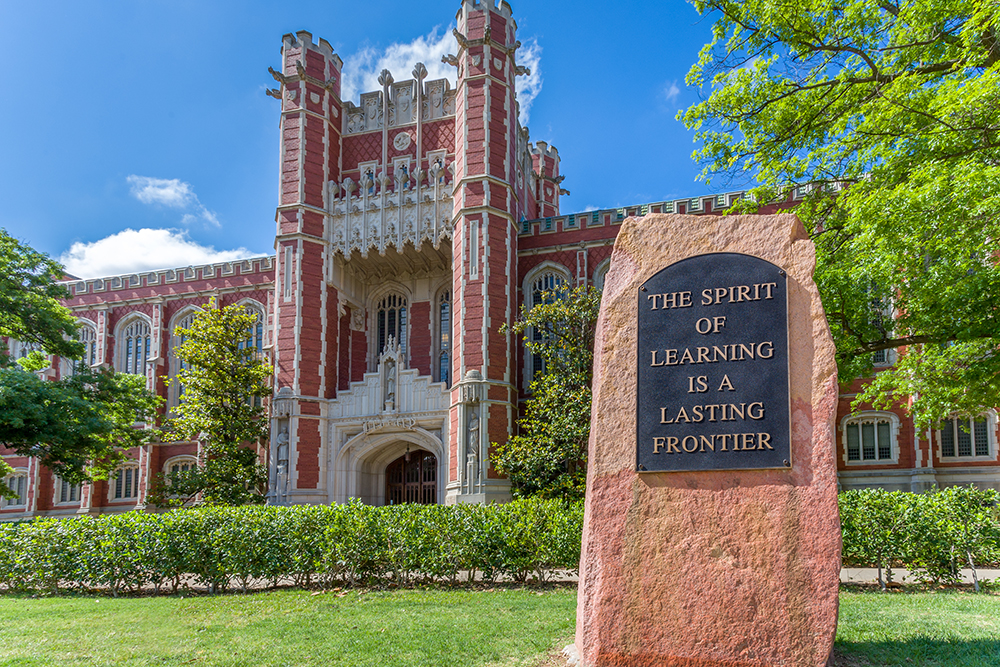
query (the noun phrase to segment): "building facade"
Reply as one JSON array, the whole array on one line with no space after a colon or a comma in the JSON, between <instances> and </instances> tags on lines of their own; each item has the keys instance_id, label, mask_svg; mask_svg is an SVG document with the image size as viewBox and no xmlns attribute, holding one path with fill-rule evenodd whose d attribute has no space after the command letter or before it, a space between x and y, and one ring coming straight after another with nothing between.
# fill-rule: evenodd
<instances>
[{"instance_id":1,"label":"building facade","mask_svg":"<svg viewBox=\"0 0 1000 667\"><path fill-rule=\"evenodd\" d=\"M657 213L718 214L744 194L732 193L570 214L559 212L563 178L558 150L542 141L533 142L519 122L515 80L527 71L517 63L517 25L507 2L463 0L457 16L457 52L444 58L455 70L455 87L446 79L430 80L422 63L408 73L382 71L379 89L345 101L340 94L342 62L327 41L304 31L283 36L280 69L270 69L277 86L267 92L279 102L280 159L275 255L237 262L67 283L72 295L66 304L79 318L88 363L146 375L147 385L174 406L179 398L163 379L177 372L175 330L213 297L220 306L241 302L259 314L255 342L274 364L274 396L270 403L271 437L259 453L270 469L269 501L280 504L345 502L354 497L372 504L486 502L508 499L510 485L490 464L493 447L509 438L532 376L541 366L515 337L499 330L545 290L559 286L602 285L616 234L624 218ZM856 383L844 389L836 434L842 487L880 486L911 491L968 482L1000 488L995 413L927 433L916 433L904 410L851 412ZM17 473L11 481L22 497L0 503L0 518L118 511L145 507L145 494L154 475L197 463L198 443L155 443L131 453L133 461L112 480L72 488L29 459L3 454ZM67 367L58 362L46 373L57 378Z\"/></svg>"}]
</instances>

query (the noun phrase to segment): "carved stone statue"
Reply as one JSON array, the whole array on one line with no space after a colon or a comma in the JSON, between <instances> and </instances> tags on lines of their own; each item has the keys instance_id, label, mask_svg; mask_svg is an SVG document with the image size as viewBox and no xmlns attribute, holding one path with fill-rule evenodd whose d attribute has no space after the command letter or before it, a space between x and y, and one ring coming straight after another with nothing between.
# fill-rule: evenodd
<instances>
[{"instance_id":1,"label":"carved stone statue","mask_svg":"<svg viewBox=\"0 0 1000 667\"><path fill-rule=\"evenodd\" d=\"M288 451L289 435L287 423L283 423L280 427L280 430L276 438L277 446L277 460L280 465L288 462Z\"/></svg>"},{"instance_id":2,"label":"carved stone statue","mask_svg":"<svg viewBox=\"0 0 1000 667\"><path fill-rule=\"evenodd\" d=\"M480 422L475 410L471 410L467 428L467 478L470 485L478 481L478 456L480 444Z\"/></svg>"},{"instance_id":3,"label":"carved stone statue","mask_svg":"<svg viewBox=\"0 0 1000 667\"><path fill-rule=\"evenodd\" d=\"M386 361L385 410L393 410L395 403L396 373L396 366L394 360L390 359Z\"/></svg>"}]
</instances>

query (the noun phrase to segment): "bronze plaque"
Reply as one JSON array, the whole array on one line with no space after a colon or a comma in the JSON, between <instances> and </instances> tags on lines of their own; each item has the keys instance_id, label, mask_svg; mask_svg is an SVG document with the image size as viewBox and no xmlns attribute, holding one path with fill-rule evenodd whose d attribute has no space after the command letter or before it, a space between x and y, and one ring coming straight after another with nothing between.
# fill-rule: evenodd
<instances>
[{"instance_id":1,"label":"bronze plaque","mask_svg":"<svg viewBox=\"0 0 1000 667\"><path fill-rule=\"evenodd\" d=\"M760 258L736 253L714 253L688 258L664 268L642 285L638 292L637 470L641 472L782 468L791 466L786 275L782 269Z\"/></svg>"}]
</instances>

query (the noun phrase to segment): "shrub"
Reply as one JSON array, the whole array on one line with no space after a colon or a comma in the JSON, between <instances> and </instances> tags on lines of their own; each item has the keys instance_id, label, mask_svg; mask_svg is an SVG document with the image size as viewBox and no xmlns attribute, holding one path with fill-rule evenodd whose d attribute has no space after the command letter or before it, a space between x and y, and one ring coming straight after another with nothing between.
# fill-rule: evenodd
<instances>
[{"instance_id":1,"label":"shrub","mask_svg":"<svg viewBox=\"0 0 1000 667\"><path fill-rule=\"evenodd\" d=\"M533 572L542 580L551 569L576 569L579 561L583 505L541 500L520 500L510 504L442 506L402 505L375 508L358 502L334 506L263 507L212 507L176 510L162 514L131 513L67 519L43 519L15 524L0 524L0 585L10 589L106 588L116 595L150 586L158 593L168 583L175 591L186 578L216 593L237 584L243 591L263 583L275 585L284 579L306 587L319 577L326 581L410 584L417 579L456 582L461 572L480 573L489 582L503 573L520 582Z\"/></svg>"}]
</instances>

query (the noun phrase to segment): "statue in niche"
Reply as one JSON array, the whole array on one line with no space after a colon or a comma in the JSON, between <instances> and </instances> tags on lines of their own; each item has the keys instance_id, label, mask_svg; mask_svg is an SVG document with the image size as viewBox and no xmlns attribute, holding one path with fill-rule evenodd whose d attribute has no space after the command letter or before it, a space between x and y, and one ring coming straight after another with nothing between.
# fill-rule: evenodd
<instances>
[{"instance_id":1,"label":"statue in niche","mask_svg":"<svg viewBox=\"0 0 1000 667\"><path fill-rule=\"evenodd\" d=\"M395 401L396 375L396 366L394 360L388 359L386 362L386 380L385 409L388 411L394 409Z\"/></svg>"},{"instance_id":2,"label":"statue in niche","mask_svg":"<svg viewBox=\"0 0 1000 667\"><path fill-rule=\"evenodd\" d=\"M480 434L480 424L478 416L474 407L470 413L468 422L467 431L468 438L467 443L467 479L470 486L478 481L478 458Z\"/></svg>"},{"instance_id":3,"label":"statue in niche","mask_svg":"<svg viewBox=\"0 0 1000 667\"><path fill-rule=\"evenodd\" d=\"M289 435L287 422L283 422L279 428L280 429L276 439L277 449L276 454L279 467L287 464L288 458L288 453Z\"/></svg>"}]
</instances>

